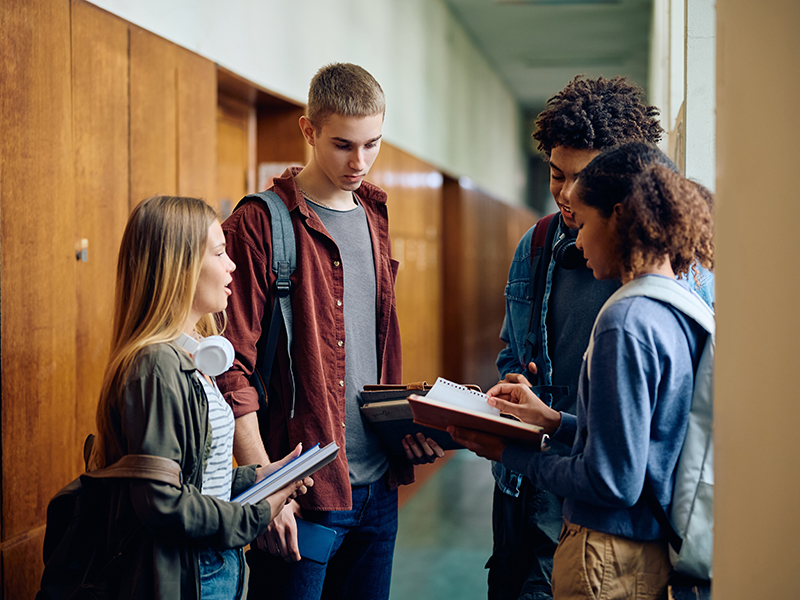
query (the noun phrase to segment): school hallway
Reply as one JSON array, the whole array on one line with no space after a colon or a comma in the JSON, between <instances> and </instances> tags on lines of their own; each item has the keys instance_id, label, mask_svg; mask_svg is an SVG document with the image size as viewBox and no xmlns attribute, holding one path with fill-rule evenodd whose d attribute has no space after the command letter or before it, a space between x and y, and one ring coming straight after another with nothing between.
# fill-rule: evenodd
<instances>
[{"instance_id":1,"label":"school hallway","mask_svg":"<svg viewBox=\"0 0 800 600\"><path fill-rule=\"evenodd\" d=\"M461 600L484 600L487 596L487 571L484 567L490 555L492 546L491 515L493 484L489 461L463 449L446 453L446 461L440 467L435 463L420 470L419 482L406 491L401 488L400 498L399 527L393 569L390 600L431 600L443 598L457 598Z\"/></svg>"}]
</instances>

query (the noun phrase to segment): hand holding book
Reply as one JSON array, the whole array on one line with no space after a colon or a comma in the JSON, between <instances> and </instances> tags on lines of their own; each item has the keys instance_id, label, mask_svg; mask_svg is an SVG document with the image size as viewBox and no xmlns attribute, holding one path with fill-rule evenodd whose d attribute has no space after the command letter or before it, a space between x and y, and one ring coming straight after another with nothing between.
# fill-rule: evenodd
<instances>
[{"instance_id":1,"label":"hand holding book","mask_svg":"<svg viewBox=\"0 0 800 600\"><path fill-rule=\"evenodd\" d=\"M542 439L542 427L525 423L501 416L499 408L489 405L489 396L440 378L425 397L411 396L408 399L415 421L424 425L448 431L450 427L469 429L491 434L512 442L540 446Z\"/></svg>"},{"instance_id":2,"label":"hand holding book","mask_svg":"<svg viewBox=\"0 0 800 600\"><path fill-rule=\"evenodd\" d=\"M307 493L308 488L312 487L314 483L312 478L309 476L301 480L293 482L266 498L270 503L272 519L276 516L289 501ZM301 455L302 451L302 443L298 443L294 450L282 459L275 461L263 466L259 466L256 471L256 484L278 471Z\"/></svg>"},{"instance_id":3,"label":"hand holding book","mask_svg":"<svg viewBox=\"0 0 800 600\"><path fill-rule=\"evenodd\" d=\"M552 434L561 424L561 413L553 409L538 398L526 384L504 382L500 382L487 391L488 404L498 409L501 413L513 415L525 423L534 424L541 427L546 434Z\"/></svg>"},{"instance_id":4,"label":"hand holding book","mask_svg":"<svg viewBox=\"0 0 800 600\"><path fill-rule=\"evenodd\" d=\"M317 470L331 462L338 453L339 447L335 442L331 442L322 448L318 444L302 454L296 455L297 449L283 460L276 463L283 463L280 467L268 476L231 500L243 504L254 503L287 488L287 486L293 486L292 492L287 493L286 499L291 498L294 491L299 491L306 479Z\"/></svg>"}]
</instances>

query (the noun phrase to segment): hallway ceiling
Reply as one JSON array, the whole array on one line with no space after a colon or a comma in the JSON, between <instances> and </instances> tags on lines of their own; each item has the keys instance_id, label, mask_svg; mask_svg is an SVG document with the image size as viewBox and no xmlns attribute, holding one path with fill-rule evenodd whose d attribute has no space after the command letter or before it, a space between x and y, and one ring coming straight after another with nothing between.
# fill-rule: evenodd
<instances>
[{"instance_id":1,"label":"hallway ceiling","mask_svg":"<svg viewBox=\"0 0 800 600\"><path fill-rule=\"evenodd\" d=\"M652 0L444 0L492 66L509 87L526 115L533 116L543 108L547 99L564 87L576 75L601 76L627 75L646 89L649 58Z\"/></svg>"}]
</instances>

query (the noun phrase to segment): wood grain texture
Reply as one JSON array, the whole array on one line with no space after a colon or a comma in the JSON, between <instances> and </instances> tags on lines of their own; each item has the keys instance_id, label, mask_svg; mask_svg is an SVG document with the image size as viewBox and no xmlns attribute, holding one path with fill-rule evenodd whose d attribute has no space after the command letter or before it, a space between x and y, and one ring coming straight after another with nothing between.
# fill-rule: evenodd
<instances>
[{"instance_id":1,"label":"wood grain texture","mask_svg":"<svg viewBox=\"0 0 800 600\"><path fill-rule=\"evenodd\" d=\"M479 190L462 187L454 178L445 181L444 236L444 324L447 349L444 360L446 377L462 382L479 384L484 391L498 380L495 364L498 353L505 346L499 337L505 313L504 290L513 253L520 238L535 221L535 215L526 209L510 206L494 199Z\"/></svg>"},{"instance_id":2,"label":"wood grain texture","mask_svg":"<svg viewBox=\"0 0 800 600\"><path fill-rule=\"evenodd\" d=\"M217 111L217 188L216 199L220 206L222 219L228 216L223 209L223 205L232 209L240 199L251 191L255 191L255 159L254 144L250 143L251 120L255 119L255 109L242 102L220 95Z\"/></svg>"},{"instance_id":3,"label":"wood grain texture","mask_svg":"<svg viewBox=\"0 0 800 600\"><path fill-rule=\"evenodd\" d=\"M178 190L179 195L203 198L219 212L219 204L216 197L216 133L217 91L216 68L214 63L198 55L181 48L176 48L174 52L177 60L177 103L176 110L178 126L177 134L178 168Z\"/></svg>"},{"instance_id":4,"label":"wood grain texture","mask_svg":"<svg viewBox=\"0 0 800 600\"><path fill-rule=\"evenodd\" d=\"M129 31L130 73L130 207L132 208L145 198L157 194L175 195L178 191L178 123L177 108L178 86L178 59L176 55L178 48L169 42L151 33L131 25Z\"/></svg>"},{"instance_id":5,"label":"wood grain texture","mask_svg":"<svg viewBox=\"0 0 800 600\"><path fill-rule=\"evenodd\" d=\"M257 162L293 162L303 166L308 160L307 145L299 127L299 118L305 114L304 107L293 106L287 103L282 105L259 106L257 110Z\"/></svg>"},{"instance_id":6,"label":"wood grain texture","mask_svg":"<svg viewBox=\"0 0 800 600\"><path fill-rule=\"evenodd\" d=\"M442 328L445 347L442 358L443 377L456 382L466 382L467 375L464 370L464 348L463 337L466 324L466 316L469 312L464 306L473 299L464 297L469 288L461 275L463 268L460 263L464 260L462 253L465 238L462 225L464 219L460 185L456 179L446 176L443 182L443 190L442 257Z\"/></svg>"},{"instance_id":7,"label":"wood grain texture","mask_svg":"<svg viewBox=\"0 0 800 600\"><path fill-rule=\"evenodd\" d=\"M44 536L43 531L39 530L36 535L4 548L0 554L2 558L3 582L3 597L11 600L33 598L39 588L39 584L43 570L42 555L42 549Z\"/></svg>"},{"instance_id":8,"label":"wood grain texture","mask_svg":"<svg viewBox=\"0 0 800 600\"><path fill-rule=\"evenodd\" d=\"M459 268L466 287L465 293L471 300L462 306L467 310L464 321L470 325L465 327L462 339L464 344L464 375L485 390L496 382L498 377L495 365L496 358L503 345L499 337L505 310L504 292L510 261L505 259L506 239L506 205L477 190L462 188L463 218L462 224L464 239L461 260L453 260L452 268Z\"/></svg>"},{"instance_id":9,"label":"wood grain texture","mask_svg":"<svg viewBox=\"0 0 800 600\"><path fill-rule=\"evenodd\" d=\"M76 434L75 387L76 258L74 174L70 74L70 6L68 1L34 0L8 0L0 4L0 131L0 166L2 173L0 224L0 271L2 275L2 444L2 481L3 541L13 538L43 524L47 501L79 466L79 456L69 452ZM8 582L20 575L6 564L4 568L5 590L12 598Z\"/></svg>"},{"instance_id":10,"label":"wood grain texture","mask_svg":"<svg viewBox=\"0 0 800 600\"><path fill-rule=\"evenodd\" d=\"M403 349L403 382L426 380L431 383L442 373L442 330L441 311L442 289L441 243L442 221L442 177L438 171L426 163L388 144L384 143L368 177L370 181L383 188L388 194L389 225L394 258L400 261L396 291L397 306Z\"/></svg>"},{"instance_id":11,"label":"wood grain texture","mask_svg":"<svg viewBox=\"0 0 800 600\"><path fill-rule=\"evenodd\" d=\"M71 452L79 456L86 435L95 430L95 414L110 346L117 253L129 212L128 113L128 27L125 22L81 0L72 0L72 81L76 207L76 237L88 239L88 262L77 262L76 279L77 314L76 333L76 429Z\"/></svg>"}]
</instances>

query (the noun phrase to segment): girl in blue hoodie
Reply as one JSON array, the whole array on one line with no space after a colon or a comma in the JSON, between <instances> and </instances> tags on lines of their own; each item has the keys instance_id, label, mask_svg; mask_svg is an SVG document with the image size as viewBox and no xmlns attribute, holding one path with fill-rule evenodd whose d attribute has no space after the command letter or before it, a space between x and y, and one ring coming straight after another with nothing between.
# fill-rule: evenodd
<instances>
[{"instance_id":1,"label":"girl in blue hoodie","mask_svg":"<svg viewBox=\"0 0 800 600\"><path fill-rule=\"evenodd\" d=\"M579 383L576 415L557 412L542 402L526 385L501 383L489 390L490 404L527 422L542 426L553 438L572 446L570 457L534 451L529 447L509 445L496 436L452 428L453 437L470 449L529 477L534 485L563 497L564 524L555 556L552 582L554 598L659 598L664 595L671 567L664 534L642 496L646 474L661 505L669 505L676 467L686 432L696 370L707 335L701 326L670 305L641 295L613 302L597 319L590 366L584 358ZM713 266L713 208L709 192L665 166L669 160L652 145L634 142L600 154L580 174L569 203L579 227L577 241L596 279L620 279L623 285L641 277L659 277L690 290L688 282L675 279L696 262L710 270ZM614 192L623 189L632 190L624 196ZM656 152L663 160L652 160Z\"/></svg>"}]
</instances>

